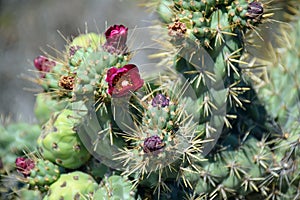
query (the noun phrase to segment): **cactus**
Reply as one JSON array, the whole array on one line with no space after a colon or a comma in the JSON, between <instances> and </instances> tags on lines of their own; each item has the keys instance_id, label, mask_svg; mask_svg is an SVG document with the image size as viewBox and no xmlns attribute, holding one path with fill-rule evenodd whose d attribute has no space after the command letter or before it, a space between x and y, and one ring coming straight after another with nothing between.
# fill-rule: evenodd
<instances>
[{"instance_id":1,"label":"cactus","mask_svg":"<svg viewBox=\"0 0 300 200\"><path fill-rule=\"evenodd\" d=\"M75 169L79 167L85 163L89 159L90 155L80 140L77 134L76 129L79 122L79 117L71 110L65 109L62 111L57 113L53 113L50 120L46 123L44 127L40 136L37 141L39 151L44 158L66 168Z\"/></svg>"},{"instance_id":2,"label":"cactus","mask_svg":"<svg viewBox=\"0 0 300 200\"><path fill-rule=\"evenodd\" d=\"M113 175L108 177L107 177L101 182L100 186L96 191L92 199L103 200L110 199L115 200L119 199L126 200L134 200L135 195L135 191L132 191L132 184L127 180L121 176Z\"/></svg>"},{"instance_id":3,"label":"cactus","mask_svg":"<svg viewBox=\"0 0 300 200\"><path fill-rule=\"evenodd\" d=\"M50 185L58 179L60 175L60 172L58 166L46 160L34 158L34 159L20 157L16 159L16 167L18 171L22 174L24 178L20 178L22 182L27 183L28 183L30 188L38 190L43 191L47 190L49 186Z\"/></svg>"},{"instance_id":4,"label":"cactus","mask_svg":"<svg viewBox=\"0 0 300 200\"><path fill-rule=\"evenodd\" d=\"M36 96L35 109L34 108L35 115L39 123L39 124L43 125L44 124L50 119L52 113L63 110L67 105L68 103L65 101L61 101L52 97L49 94L45 93L41 93Z\"/></svg>"},{"instance_id":5,"label":"cactus","mask_svg":"<svg viewBox=\"0 0 300 200\"><path fill-rule=\"evenodd\" d=\"M1 194L0 198L6 199L10 197L10 192L17 191L24 187L24 184L17 184L16 173L14 173L15 169L15 161L19 156L23 156L25 152L30 152L35 150L36 144L31 142L36 140L40 133L40 128L38 125L21 122L10 122L8 119L6 123L4 119L0 124L0 136L1 134L0 141L0 186ZM17 198L17 196L14 197Z\"/></svg>"},{"instance_id":6,"label":"cactus","mask_svg":"<svg viewBox=\"0 0 300 200\"><path fill-rule=\"evenodd\" d=\"M148 4L154 6L164 24L161 29L159 43L164 45L161 51L151 57L164 56L159 64L171 67L155 77L148 77L141 72L138 65L131 60L135 55L127 43L129 29L123 25L113 25L101 34L89 33L81 34L68 43L62 57L40 56L33 61L39 75L35 81L42 86L43 93L37 96L36 114L43 127L37 142L39 152L44 160L48 160L60 166L63 171L58 180L52 179L53 183L45 187L45 177L39 182L29 182L33 187L43 191L46 199L218 199L295 199L299 198L299 121L299 86L297 74L299 56L298 43L295 39L295 47L283 47L280 42L272 41L271 49L277 54L284 52L283 56L277 55L278 62L268 62L260 56L251 55L251 49L256 48L253 44L258 44L253 35L261 36L260 28L272 20L274 8L281 6L280 17L288 23L293 24L293 16L297 14L297 9L290 9L299 2L291 0L285 5L278 1L271 2L238 0L226 1L175 0L171 1L154 0ZM265 71L269 81L265 81L261 75L262 70L255 70L253 62L269 67ZM22 170L27 179L34 180L42 175ZM34 164L42 168L50 168L47 161ZM299 32L295 31L291 38L297 38ZM274 34L283 30L281 24ZM55 169L51 176L58 176Z\"/></svg>"},{"instance_id":7,"label":"cactus","mask_svg":"<svg viewBox=\"0 0 300 200\"><path fill-rule=\"evenodd\" d=\"M0 140L1 147L0 148L0 157L4 166L5 170L10 171L13 167L14 169L14 164L17 157L22 155L24 154L24 150L28 152L35 150L36 144L32 144L32 141L35 141L38 137L40 133L41 128L37 125L18 122L20 123L9 123L8 125L2 124L0 126L1 135Z\"/></svg>"},{"instance_id":8,"label":"cactus","mask_svg":"<svg viewBox=\"0 0 300 200\"><path fill-rule=\"evenodd\" d=\"M48 191L46 195L43 199L45 200L68 199L88 199L88 198L93 196L94 193L98 186L98 185L93 178L89 175L79 171L74 171L74 172L66 174L62 174L58 180L50 186Z\"/></svg>"}]
</instances>

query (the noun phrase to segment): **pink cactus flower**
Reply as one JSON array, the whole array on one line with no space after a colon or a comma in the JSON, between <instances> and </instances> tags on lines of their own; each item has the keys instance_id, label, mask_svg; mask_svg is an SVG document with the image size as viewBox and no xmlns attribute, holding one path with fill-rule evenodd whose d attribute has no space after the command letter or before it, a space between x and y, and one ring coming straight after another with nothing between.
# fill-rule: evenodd
<instances>
[{"instance_id":1,"label":"pink cactus flower","mask_svg":"<svg viewBox=\"0 0 300 200\"><path fill-rule=\"evenodd\" d=\"M28 158L20 157L18 157L15 162L17 170L17 171L21 173L26 177L30 175L31 171L35 166L35 164L33 160Z\"/></svg>"},{"instance_id":2,"label":"pink cactus flower","mask_svg":"<svg viewBox=\"0 0 300 200\"><path fill-rule=\"evenodd\" d=\"M143 86L144 82L141 78L139 72L138 68L133 64L128 64L119 69L114 67L111 68L107 71L106 82L108 82L108 93L113 97L120 97L128 95L129 93L137 90Z\"/></svg>"},{"instance_id":3,"label":"pink cactus flower","mask_svg":"<svg viewBox=\"0 0 300 200\"><path fill-rule=\"evenodd\" d=\"M105 33L106 41L107 42L103 45L104 49L110 53L115 54L122 54L126 53L127 48L126 44L128 32L128 28L122 25L113 25L108 28Z\"/></svg>"}]
</instances>

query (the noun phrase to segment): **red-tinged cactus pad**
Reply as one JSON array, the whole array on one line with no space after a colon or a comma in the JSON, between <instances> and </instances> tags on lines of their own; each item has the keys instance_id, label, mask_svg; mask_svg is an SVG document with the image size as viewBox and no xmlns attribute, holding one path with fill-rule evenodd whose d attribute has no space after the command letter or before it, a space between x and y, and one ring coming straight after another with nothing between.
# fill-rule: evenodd
<instances>
[{"instance_id":1,"label":"red-tinged cactus pad","mask_svg":"<svg viewBox=\"0 0 300 200\"><path fill-rule=\"evenodd\" d=\"M97 182L88 174L84 173L80 171L76 171L71 173L66 174L62 174L58 180L50 186L46 196L45 196L43 200L82 200L89 199L92 197L98 186Z\"/></svg>"},{"instance_id":2,"label":"red-tinged cactus pad","mask_svg":"<svg viewBox=\"0 0 300 200\"><path fill-rule=\"evenodd\" d=\"M61 166L67 168L71 169L75 169L79 167L85 163L89 159L90 155L82 143L79 137L76 129L80 122L80 116L75 112L71 110L65 109L61 112L57 112L53 114L50 120L46 123L38 140L38 148L41 154L44 158L56 163Z\"/></svg>"}]
</instances>

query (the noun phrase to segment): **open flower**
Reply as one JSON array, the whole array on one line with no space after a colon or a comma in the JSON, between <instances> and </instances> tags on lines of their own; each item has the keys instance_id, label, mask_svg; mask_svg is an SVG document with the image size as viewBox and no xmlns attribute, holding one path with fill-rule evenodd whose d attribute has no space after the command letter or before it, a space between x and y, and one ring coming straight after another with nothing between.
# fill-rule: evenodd
<instances>
[{"instance_id":1,"label":"open flower","mask_svg":"<svg viewBox=\"0 0 300 200\"><path fill-rule=\"evenodd\" d=\"M47 72L51 72L50 71L56 64L56 62L50 60L46 57L41 55L37 57L34 60L34 64L35 68L41 72L40 75L41 78L44 78Z\"/></svg>"},{"instance_id":2,"label":"open flower","mask_svg":"<svg viewBox=\"0 0 300 200\"><path fill-rule=\"evenodd\" d=\"M31 171L35 166L35 164L33 160L28 158L20 157L18 157L15 162L17 170L17 171L21 173L26 177L30 175Z\"/></svg>"},{"instance_id":3,"label":"open flower","mask_svg":"<svg viewBox=\"0 0 300 200\"><path fill-rule=\"evenodd\" d=\"M106 82L108 82L108 87L109 85L108 92L109 94L114 97L120 97L125 96L131 92L135 91L142 87L144 83L140 76L138 68L133 64L128 64L119 69L114 67L111 68L107 71Z\"/></svg>"},{"instance_id":4,"label":"open flower","mask_svg":"<svg viewBox=\"0 0 300 200\"><path fill-rule=\"evenodd\" d=\"M127 48L126 44L128 31L128 28L122 25L113 25L106 30L105 35L106 39L106 43L103 45L104 49L108 51L109 53L118 54L123 54L126 52Z\"/></svg>"}]
</instances>

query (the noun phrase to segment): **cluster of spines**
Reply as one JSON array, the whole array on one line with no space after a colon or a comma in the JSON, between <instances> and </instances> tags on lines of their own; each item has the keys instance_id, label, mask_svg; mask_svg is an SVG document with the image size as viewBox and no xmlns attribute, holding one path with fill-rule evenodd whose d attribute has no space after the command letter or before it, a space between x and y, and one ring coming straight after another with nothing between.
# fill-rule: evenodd
<instances>
[{"instance_id":1,"label":"cluster of spines","mask_svg":"<svg viewBox=\"0 0 300 200\"><path fill-rule=\"evenodd\" d=\"M170 15L169 18L172 17L173 21L169 26L173 28L172 32L181 31L177 34L184 35L208 49L214 48L216 41L220 39L220 35L225 34L232 36L236 34L236 29L249 29L262 22L266 13L264 9L263 3L255 1L174 1L172 5L167 4L173 15ZM175 30L174 27L180 22L186 29L185 31L179 30ZM161 1L161 8L165 2ZM170 19L164 21L170 21Z\"/></svg>"},{"instance_id":2,"label":"cluster of spines","mask_svg":"<svg viewBox=\"0 0 300 200\"><path fill-rule=\"evenodd\" d=\"M174 4L169 4L169 9L174 12L168 16L173 18L173 24L164 18L164 21L169 23L169 35L172 36L171 42L183 50L188 42L182 38L195 41L197 43L200 38L200 45L206 48L214 60L216 72L217 81L223 80L228 92L226 96L228 103L227 108L228 112L226 117L230 115L235 116L227 122L231 122L232 129L225 129L217 146L220 145L217 149L225 154L236 149L245 149L245 155L251 155L249 148L243 148L249 139L244 142L240 142L250 135L254 136L255 140L262 141L267 137L268 142L264 145L259 147L260 150L268 149L266 154L262 155L254 155L258 158L266 159L261 166L264 172L258 175L257 180L252 188L245 187L245 192L238 195L241 181L249 187L249 175L251 171L245 170L237 165L236 172L242 171L244 178L229 178L215 184L215 177L206 176L209 172L194 168L196 176L203 173L203 180L207 181L201 186L198 185L198 189L202 187L206 188L203 194L210 198L220 197L225 199L228 196L246 196L259 191L264 196L268 198L274 193L281 192L270 189L274 187L266 183L269 176L272 176L272 171L278 163L267 158L275 154L276 150L271 149L273 140L276 134L280 133L276 127L275 123L267 117L267 113L254 91L252 86L248 82L239 65L242 64L248 64L243 61L239 60L243 52L243 35L247 29L255 29L254 26L261 23L266 14L265 5L258 1L238 1L226 2L227 5L221 9L222 5L216 6L207 10L207 6L200 11L196 9L209 1L194 2L196 1L174 1ZM192 70L189 63L192 59L181 59L177 59L175 65L177 70L182 73L188 70ZM226 156L221 153L212 153L227 160L227 163L235 160L235 157ZM253 167L257 161L250 160L246 168ZM203 15L200 21L194 21L193 13L197 17ZM208 189L209 181L213 182L212 187ZM291 148L297 147L298 143L294 142ZM280 191L284 194L277 195L284 198L285 191ZM288 197L295 197L295 194L290 193ZM214 29L210 26L215 23L214 27L220 27ZM198 191L198 196L203 193ZM180 53L174 56L180 57ZM265 136L271 131L272 134ZM196 27L200 25L202 29ZM280 78L276 79L280 82Z\"/></svg>"}]
</instances>

